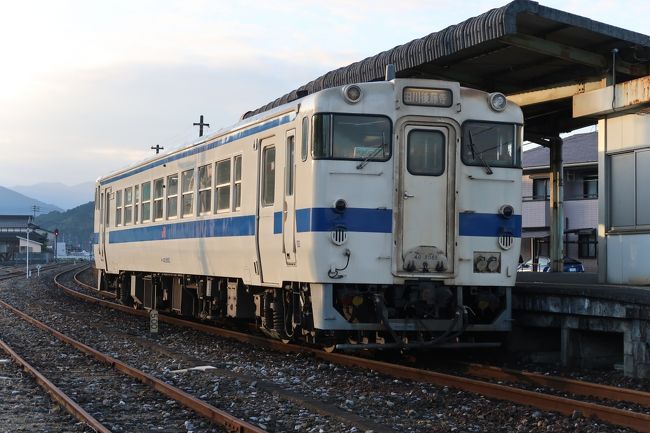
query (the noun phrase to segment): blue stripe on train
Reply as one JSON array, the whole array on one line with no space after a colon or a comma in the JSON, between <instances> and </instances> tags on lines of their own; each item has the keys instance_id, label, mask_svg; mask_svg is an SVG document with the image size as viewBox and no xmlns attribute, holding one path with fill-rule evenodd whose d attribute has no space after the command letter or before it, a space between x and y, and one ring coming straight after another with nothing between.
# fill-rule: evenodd
<instances>
[{"instance_id":1,"label":"blue stripe on train","mask_svg":"<svg viewBox=\"0 0 650 433\"><path fill-rule=\"evenodd\" d=\"M252 215L248 216L241 216L208 220L190 221L177 223L135 228L122 230L114 230L110 232L109 243L121 243L175 239L205 238L212 237L241 236L251 236L255 234L255 216Z\"/></svg>"},{"instance_id":2,"label":"blue stripe on train","mask_svg":"<svg viewBox=\"0 0 650 433\"><path fill-rule=\"evenodd\" d=\"M342 226L351 232L392 233L392 209L349 208L340 213L331 208L308 208L296 210L296 226L297 232L319 232L332 230L338 226Z\"/></svg>"},{"instance_id":3,"label":"blue stripe on train","mask_svg":"<svg viewBox=\"0 0 650 433\"><path fill-rule=\"evenodd\" d=\"M515 237L521 237L522 218L521 215L514 215L507 220L498 214L480 213L459 213L459 236L465 236L488 237L497 237L505 232L509 232Z\"/></svg>"}]
</instances>

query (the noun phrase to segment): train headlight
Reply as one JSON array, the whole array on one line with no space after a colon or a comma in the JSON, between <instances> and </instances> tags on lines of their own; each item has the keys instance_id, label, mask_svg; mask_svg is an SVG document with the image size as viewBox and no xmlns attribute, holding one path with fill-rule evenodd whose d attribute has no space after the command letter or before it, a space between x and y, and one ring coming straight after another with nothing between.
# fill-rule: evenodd
<instances>
[{"instance_id":1,"label":"train headlight","mask_svg":"<svg viewBox=\"0 0 650 433\"><path fill-rule=\"evenodd\" d=\"M511 218L514 214L514 210L513 206L509 205L503 205L499 208L498 212L503 218L507 219Z\"/></svg>"},{"instance_id":2,"label":"train headlight","mask_svg":"<svg viewBox=\"0 0 650 433\"><path fill-rule=\"evenodd\" d=\"M362 89L357 84L348 85L343 87L342 91L344 97L347 102L352 104L356 103L361 99L362 95Z\"/></svg>"},{"instance_id":3,"label":"train headlight","mask_svg":"<svg viewBox=\"0 0 650 433\"><path fill-rule=\"evenodd\" d=\"M347 208L347 204L345 200L340 198L336 200L333 206L336 212L338 213L342 213Z\"/></svg>"},{"instance_id":4,"label":"train headlight","mask_svg":"<svg viewBox=\"0 0 650 433\"><path fill-rule=\"evenodd\" d=\"M485 257L486 256L481 255L477 257L475 257L474 262L475 270L478 272L485 272L487 268L487 261Z\"/></svg>"},{"instance_id":5,"label":"train headlight","mask_svg":"<svg viewBox=\"0 0 650 433\"><path fill-rule=\"evenodd\" d=\"M497 112L501 112L505 110L507 105L507 99L505 95L499 92L496 92L488 94L488 101L491 109Z\"/></svg>"},{"instance_id":6,"label":"train headlight","mask_svg":"<svg viewBox=\"0 0 650 433\"><path fill-rule=\"evenodd\" d=\"M500 252L474 252L474 273L496 273L500 272L501 256Z\"/></svg>"}]
</instances>

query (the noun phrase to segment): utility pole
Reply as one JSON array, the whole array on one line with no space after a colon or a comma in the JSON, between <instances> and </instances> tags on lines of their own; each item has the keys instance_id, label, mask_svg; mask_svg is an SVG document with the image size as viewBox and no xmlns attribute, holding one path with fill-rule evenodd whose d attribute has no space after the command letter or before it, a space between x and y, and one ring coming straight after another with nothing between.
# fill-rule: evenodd
<instances>
[{"instance_id":1,"label":"utility pole","mask_svg":"<svg viewBox=\"0 0 650 433\"><path fill-rule=\"evenodd\" d=\"M33 215L34 219L36 216L37 211L39 214L40 212L40 207L38 205L34 204L32 207Z\"/></svg>"},{"instance_id":2,"label":"utility pole","mask_svg":"<svg viewBox=\"0 0 650 433\"><path fill-rule=\"evenodd\" d=\"M205 126L209 128L210 125L206 123L204 123L204 116L202 115L200 115L200 121L197 123L193 123L193 126L199 126L199 137L202 137L203 135L203 127Z\"/></svg>"},{"instance_id":3,"label":"utility pole","mask_svg":"<svg viewBox=\"0 0 650 433\"><path fill-rule=\"evenodd\" d=\"M151 146L151 149L156 151L156 154L159 154L159 151L164 149L165 148L157 144L156 146Z\"/></svg>"}]
</instances>

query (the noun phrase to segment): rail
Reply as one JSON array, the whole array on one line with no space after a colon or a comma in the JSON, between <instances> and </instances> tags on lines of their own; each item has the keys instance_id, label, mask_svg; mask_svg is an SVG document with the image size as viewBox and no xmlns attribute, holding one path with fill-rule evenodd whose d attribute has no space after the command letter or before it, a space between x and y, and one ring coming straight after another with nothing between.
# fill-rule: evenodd
<instances>
[{"instance_id":1,"label":"rail","mask_svg":"<svg viewBox=\"0 0 650 433\"><path fill-rule=\"evenodd\" d=\"M630 428L640 432L650 433L650 415L643 414L601 405L483 381L454 375L336 353L328 353L318 349L290 344L244 333L220 328L169 316L161 315L159 321L196 330L279 351L310 353L316 358L341 365L372 370L392 377L429 383L440 386L445 386L482 395L488 397L534 407L541 410L557 412L569 416L576 412L616 425ZM86 301L142 317L148 317L148 312L141 310L137 310L81 293L55 281L66 293ZM620 389L614 388L622 395L635 395L633 389L624 394ZM565 388L570 386L580 390L577 384L565 384ZM643 400L650 398L648 393Z\"/></svg>"}]
</instances>

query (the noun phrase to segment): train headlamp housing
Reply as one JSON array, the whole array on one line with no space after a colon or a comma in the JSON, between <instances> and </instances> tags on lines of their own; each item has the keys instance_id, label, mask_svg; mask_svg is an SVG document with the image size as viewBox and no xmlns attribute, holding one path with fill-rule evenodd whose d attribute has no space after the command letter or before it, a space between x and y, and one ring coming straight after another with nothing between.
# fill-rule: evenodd
<instances>
[{"instance_id":1,"label":"train headlamp housing","mask_svg":"<svg viewBox=\"0 0 650 433\"><path fill-rule=\"evenodd\" d=\"M345 200L341 198L340 198L336 200L334 204L334 208L337 213L342 213L347 208L347 204Z\"/></svg>"},{"instance_id":2,"label":"train headlamp housing","mask_svg":"<svg viewBox=\"0 0 650 433\"><path fill-rule=\"evenodd\" d=\"M507 100L506 96L502 93L498 92L495 92L488 94L488 102L491 109L497 112L502 112L506 109L507 105Z\"/></svg>"},{"instance_id":3,"label":"train headlamp housing","mask_svg":"<svg viewBox=\"0 0 650 433\"><path fill-rule=\"evenodd\" d=\"M499 208L498 212L502 217L506 219L510 219L514 214L514 210L513 206L506 204L507 205L503 205Z\"/></svg>"},{"instance_id":4,"label":"train headlamp housing","mask_svg":"<svg viewBox=\"0 0 650 433\"><path fill-rule=\"evenodd\" d=\"M358 102L361 98L363 93L361 87L355 84L347 85L342 88L342 92L345 100L349 103L354 104Z\"/></svg>"},{"instance_id":5,"label":"train headlamp housing","mask_svg":"<svg viewBox=\"0 0 650 433\"><path fill-rule=\"evenodd\" d=\"M501 269L501 253L497 252L474 252L474 260L473 264L475 273L499 273Z\"/></svg>"}]
</instances>

